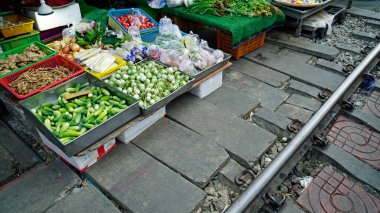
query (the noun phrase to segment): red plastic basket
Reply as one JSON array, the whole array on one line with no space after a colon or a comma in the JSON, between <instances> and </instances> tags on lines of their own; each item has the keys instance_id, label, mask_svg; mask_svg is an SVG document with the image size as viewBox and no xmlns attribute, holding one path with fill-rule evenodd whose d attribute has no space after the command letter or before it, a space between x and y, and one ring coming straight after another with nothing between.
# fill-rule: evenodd
<instances>
[{"instance_id":1,"label":"red plastic basket","mask_svg":"<svg viewBox=\"0 0 380 213\"><path fill-rule=\"evenodd\" d=\"M18 99L21 100L25 99L38 93L46 90L52 87L62 83L79 75L83 73L84 73L84 68L83 68L74 62L60 55L57 55L50 58L44 60L40 62L26 68L15 73L0 79L0 83ZM10 88L9 84L14 81L23 73L31 70L31 69L43 67L54 67L57 66L63 66L70 70L74 70L76 71L72 74L51 84L47 85L46 86L30 92L24 95L19 94L11 88Z\"/></svg>"}]
</instances>

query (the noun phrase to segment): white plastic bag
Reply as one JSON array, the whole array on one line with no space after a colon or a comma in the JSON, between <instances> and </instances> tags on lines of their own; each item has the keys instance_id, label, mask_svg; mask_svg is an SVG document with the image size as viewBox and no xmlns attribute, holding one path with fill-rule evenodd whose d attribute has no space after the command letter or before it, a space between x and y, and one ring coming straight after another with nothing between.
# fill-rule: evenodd
<instances>
[{"instance_id":1,"label":"white plastic bag","mask_svg":"<svg viewBox=\"0 0 380 213\"><path fill-rule=\"evenodd\" d=\"M175 7L182 6L184 4L183 0L167 0L166 2L168 7Z\"/></svg>"},{"instance_id":2,"label":"white plastic bag","mask_svg":"<svg viewBox=\"0 0 380 213\"><path fill-rule=\"evenodd\" d=\"M303 26L307 26L313 28L325 28L327 24L328 29L327 30L327 35L331 35L330 34L332 30L331 26L333 22L334 18L334 15L330 14L326 11L322 10L316 14L309 17L304 20L303 25Z\"/></svg>"}]
</instances>

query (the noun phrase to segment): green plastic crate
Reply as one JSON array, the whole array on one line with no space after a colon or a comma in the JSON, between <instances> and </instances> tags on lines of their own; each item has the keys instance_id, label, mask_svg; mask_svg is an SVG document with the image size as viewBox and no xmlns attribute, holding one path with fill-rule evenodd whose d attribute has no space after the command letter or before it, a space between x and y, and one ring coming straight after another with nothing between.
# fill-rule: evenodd
<instances>
[{"instance_id":1,"label":"green plastic crate","mask_svg":"<svg viewBox=\"0 0 380 213\"><path fill-rule=\"evenodd\" d=\"M21 53L28 47L32 44L35 44L41 51L45 52L47 56L44 57L35 62L28 64L12 71L2 75L0 75L0 78L3 78L18 71L28 67L38 62L51 57L57 54L57 52L49 47L39 42L35 41L21 46L20 46L9 51L3 52L5 53L0 53L0 59L6 59L8 55L17 54L15 53L19 54Z\"/></svg>"},{"instance_id":2,"label":"green plastic crate","mask_svg":"<svg viewBox=\"0 0 380 213\"><path fill-rule=\"evenodd\" d=\"M25 45L34 41L36 41L40 42L40 32L37 30L33 30L35 31L22 35L18 36L8 39L0 40L0 45L3 51L3 52L11 50L22 45Z\"/></svg>"}]
</instances>

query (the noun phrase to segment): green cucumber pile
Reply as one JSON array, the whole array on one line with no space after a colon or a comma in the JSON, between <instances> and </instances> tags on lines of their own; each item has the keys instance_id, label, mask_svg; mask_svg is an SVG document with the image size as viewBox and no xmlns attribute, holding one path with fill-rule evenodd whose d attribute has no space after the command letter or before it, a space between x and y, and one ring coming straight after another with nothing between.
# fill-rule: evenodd
<instances>
[{"instance_id":1,"label":"green cucumber pile","mask_svg":"<svg viewBox=\"0 0 380 213\"><path fill-rule=\"evenodd\" d=\"M113 116L127 108L128 106L125 101L116 96L111 95L107 89L93 86L89 88L89 84L78 84L74 87L66 89L66 92L58 96L58 103L46 102L36 107L31 110L34 115L58 138L59 138L62 144L66 145L89 130L104 122ZM90 94L66 100L64 97L65 94L70 93L75 93L82 90L90 90Z\"/></svg>"},{"instance_id":2,"label":"green cucumber pile","mask_svg":"<svg viewBox=\"0 0 380 213\"><path fill-rule=\"evenodd\" d=\"M147 61L136 64L136 65L131 62L128 62L127 66L122 67L108 78L105 82L117 88L121 91L133 97L137 100L139 100L139 105L145 109L161 100L189 82L191 77L181 72L175 67L166 67L153 61Z\"/></svg>"}]
</instances>

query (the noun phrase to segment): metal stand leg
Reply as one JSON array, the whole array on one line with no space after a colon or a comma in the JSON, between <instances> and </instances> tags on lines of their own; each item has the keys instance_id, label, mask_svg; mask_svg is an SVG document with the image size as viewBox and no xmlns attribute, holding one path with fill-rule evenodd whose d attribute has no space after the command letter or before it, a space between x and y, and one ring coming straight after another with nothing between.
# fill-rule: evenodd
<instances>
[{"instance_id":1,"label":"metal stand leg","mask_svg":"<svg viewBox=\"0 0 380 213\"><path fill-rule=\"evenodd\" d=\"M296 35L296 37L302 36L301 35L302 27L303 23L303 19L300 19L298 22L298 23L295 35Z\"/></svg>"}]
</instances>

